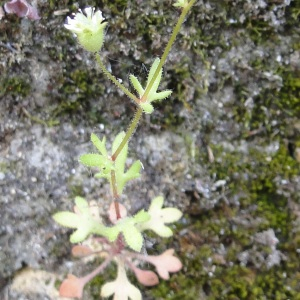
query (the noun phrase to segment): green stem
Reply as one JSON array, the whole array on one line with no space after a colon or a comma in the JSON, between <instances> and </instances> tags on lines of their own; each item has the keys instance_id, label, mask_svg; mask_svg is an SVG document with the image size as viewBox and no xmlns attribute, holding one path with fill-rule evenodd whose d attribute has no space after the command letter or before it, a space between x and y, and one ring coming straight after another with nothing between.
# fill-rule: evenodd
<instances>
[{"instance_id":1,"label":"green stem","mask_svg":"<svg viewBox=\"0 0 300 300\"><path fill-rule=\"evenodd\" d=\"M112 155L112 159L114 162L134 132L138 124L143 112L141 108L138 108L136 112L133 120L130 125L124 138L120 144L117 149ZM116 175L114 170L112 170L111 173L111 182L113 194L115 210L116 212L116 218L119 219L121 218L119 203L118 204L117 200L119 196L117 189Z\"/></svg>"},{"instance_id":2,"label":"green stem","mask_svg":"<svg viewBox=\"0 0 300 300\"><path fill-rule=\"evenodd\" d=\"M135 131L143 112L143 110L139 107L136 112L134 118L131 123L127 131L125 136L115 152L113 153L112 157L111 157L114 162L118 156L130 138L134 132Z\"/></svg>"},{"instance_id":3,"label":"green stem","mask_svg":"<svg viewBox=\"0 0 300 300\"><path fill-rule=\"evenodd\" d=\"M146 100L151 89L161 69L164 64L173 44L182 25L188 12L191 9L192 5L198 0L191 0L186 7L184 7L180 16L175 26L171 36L160 60L160 62L152 78L143 95L141 100L142 102L146 101Z\"/></svg>"},{"instance_id":4,"label":"green stem","mask_svg":"<svg viewBox=\"0 0 300 300\"><path fill-rule=\"evenodd\" d=\"M109 72L104 65L99 54L100 53L96 53L95 57L98 64L105 75L118 87L130 98L137 104L139 105L139 99L133 94L122 84L118 81L116 77Z\"/></svg>"}]
</instances>

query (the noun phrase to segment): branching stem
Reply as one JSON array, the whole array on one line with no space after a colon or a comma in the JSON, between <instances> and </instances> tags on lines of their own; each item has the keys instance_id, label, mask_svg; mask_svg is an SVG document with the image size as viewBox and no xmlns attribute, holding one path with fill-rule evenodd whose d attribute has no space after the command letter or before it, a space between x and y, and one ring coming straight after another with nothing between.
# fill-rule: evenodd
<instances>
[{"instance_id":1,"label":"branching stem","mask_svg":"<svg viewBox=\"0 0 300 300\"><path fill-rule=\"evenodd\" d=\"M142 115L142 109L138 108L132 121L126 133L124 138L113 155L112 156L112 160L115 161L118 156L132 135L138 125L140 119ZM119 219L121 218L119 204L116 199L119 197L117 190L116 178L114 169L111 172L111 181L113 193L115 210L116 212L116 218Z\"/></svg>"},{"instance_id":2,"label":"branching stem","mask_svg":"<svg viewBox=\"0 0 300 300\"><path fill-rule=\"evenodd\" d=\"M113 258L113 255L109 255L102 264L92 272L87 275L84 277L82 279L84 283L85 284L91 280L105 269L110 263Z\"/></svg>"},{"instance_id":3,"label":"branching stem","mask_svg":"<svg viewBox=\"0 0 300 300\"><path fill-rule=\"evenodd\" d=\"M115 76L110 73L104 65L98 52L95 56L96 60L104 74L118 87L130 98L138 105L138 107L134 117L126 133L124 138L116 150L111 157L114 162L136 129L143 112L143 111L140 107L140 102L145 102L152 87L161 69L164 64L173 44L182 25L188 12L196 1L197 0L191 0L186 7L184 7L180 16L175 26L171 36L160 60L160 62L154 74L141 99L138 98L127 89L124 85L119 82ZM121 218L119 204L117 200L119 196L118 193L115 172L114 169L111 173L111 181L115 208L117 220Z\"/></svg>"}]
</instances>

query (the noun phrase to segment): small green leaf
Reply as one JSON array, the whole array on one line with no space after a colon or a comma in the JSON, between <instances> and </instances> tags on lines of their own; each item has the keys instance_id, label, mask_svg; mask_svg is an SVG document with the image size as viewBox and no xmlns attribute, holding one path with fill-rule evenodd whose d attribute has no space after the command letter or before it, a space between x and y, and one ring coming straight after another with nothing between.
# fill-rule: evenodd
<instances>
[{"instance_id":1,"label":"small green leaf","mask_svg":"<svg viewBox=\"0 0 300 300\"><path fill-rule=\"evenodd\" d=\"M106 139L104 135L102 142L93 132L91 135L91 140L94 145L98 150L104 157L107 156L107 152L105 144L106 144Z\"/></svg>"},{"instance_id":2,"label":"small green leaf","mask_svg":"<svg viewBox=\"0 0 300 300\"><path fill-rule=\"evenodd\" d=\"M89 206L87 201L83 198L78 196L76 197L75 198L75 203L78 208L81 212L87 211L89 210Z\"/></svg>"},{"instance_id":3,"label":"small green leaf","mask_svg":"<svg viewBox=\"0 0 300 300\"><path fill-rule=\"evenodd\" d=\"M140 252L143 244L143 239L142 234L138 231L136 227L132 226L126 226L122 231L123 234L126 242L129 247L135 251Z\"/></svg>"},{"instance_id":4,"label":"small green leaf","mask_svg":"<svg viewBox=\"0 0 300 300\"><path fill-rule=\"evenodd\" d=\"M182 213L179 209L171 207L167 207L169 208L164 208L162 211L162 216L164 220L165 223L172 223L177 221L181 218L183 214Z\"/></svg>"},{"instance_id":5,"label":"small green leaf","mask_svg":"<svg viewBox=\"0 0 300 300\"><path fill-rule=\"evenodd\" d=\"M131 166L127 172L123 171L125 170L125 165L128 153L128 142L127 142L120 153L115 161L115 168L116 180L117 190L119 194L122 194L123 189L127 181L131 180L140 176L141 162L137 161ZM113 143L112 152L114 153L117 149L120 144L123 140L125 136L125 134L126 133L122 132L118 134Z\"/></svg>"},{"instance_id":6,"label":"small green leaf","mask_svg":"<svg viewBox=\"0 0 300 300\"><path fill-rule=\"evenodd\" d=\"M130 248L136 251L140 251L142 247L143 242L143 238L142 235L136 226L136 223L140 222L144 222L144 220L148 220L150 216L149 217L148 213L143 210L142 210L134 217L128 217L118 220L118 222L115 226L108 228L106 228L106 236L109 240L110 242L114 242L117 238L120 233L122 233L129 248Z\"/></svg>"},{"instance_id":7,"label":"small green leaf","mask_svg":"<svg viewBox=\"0 0 300 300\"><path fill-rule=\"evenodd\" d=\"M172 236L173 234L172 230L168 227L166 226L154 226L150 229L153 231L158 235L161 237L167 238Z\"/></svg>"},{"instance_id":8,"label":"small green leaf","mask_svg":"<svg viewBox=\"0 0 300 300\"><path fill-rule=\"evenodd\" d=\"M142 167L142 162L141 164L140 160L138 160L134 162L128 170L125 175L126 175L126 181L134 179L139 177L140 175L140 171Z\"/></svg>"},{"instance_id":9,"label":"small green leaf","mask_svg":"<svg viewBox=\"0 0 300 300\"><path fill-rule=\"evenodd\" d=\"M149 213L144 210L142 210L138 212L134 217L135 222L138 223L146 222L150 220L150 216Z\"/></svg>"},{"instance_id":10,"label":"small green leaf","mask_svg":"<svg viewBox=\"0 0 300 300\"><path fill-rule=\"evenodd\" d=\"M80 222L80 217L74 213L63 211L64 212L59 212L55 214L52 216L55 221L59 224L65 227L72 228L77 228L78 224L79 220Z\"/></svg>"},{"instance_id":11,"label":"small green leaf","mask_svg":"<svg viewBox=\"0 0 300 300\"><path fill-rule=\"evenodd\" d=\"M86 166L91 167L102 167L100 166L104 163L105 159L102 155L96 154L85 154L80 156L79 161Z\"/></svg>"},{"instance_id":12,"label":"small green leaf","mask_svg":"<svg viewBox=\"0 0 300 300\"><path fill-rule=\"evenodd\" d=\"M112 226L114 227L107 228L107 237L110 242L114 242L117 238L120 232L120 227L118 226Z\"/></svg>"},{"instance_id":13,"label":"small green leaf","mask_svg":"<svg viewBox=\"0 0 300 300\"><path fill-rule=\"evenodd\" d=\"M129 77L131 83L137 92L138 92L139 96L139 97L143 97L142 96L144 92L144 90L138 79L134 75L130 74Z\"/></svg>"},{"instance_id":14,"label":"small green leaf","mask_svg":"<svg viewBox=\"0 0 300 300\"><path fill-rule=\"evenodd\" d=\"M84 241L88 236L91 232L88 230L91 228L82 226L76 230L70 237L70 242L73 243L78 243Z\"/></svg>"},{"instance_id":15,"label":"small green leaf","mask_svg":"<svg viewBox=\"0 0 300 300\"><path fill-rule=\"evenodd\" d=\"M158 196L154 198L151 202L150 206L149 211L152 210L150 211L155 210L159 210L161 209L163 205L164 199L162 196Z\"/></svg>"},{"instance_id":16,"label":"small green leaf","mask_svg":"<svg viewBox=\"0 0 300 300\"><path fill-rule=\"evenodd\" d=\"M81 242L86 239L88 235L92 234L96 234L107 237L109 232L109 228L107 228L103 225L99 219L95 219L95 217L93 214L93 210L85 199L80 197L76 197L75 201L76 205L74 209L76 213L68 212L59 212L53 215L53 219L58 223L63 226L71 228L76 228L77 230L71 235L70 240L72 243L76 243Z\"/></svg>"},{"instance_id":17,"label":"small green leaf","mask_svg":"<svg viewBox=\"0 0 300 300\"><path fill-rule=\"evenodd\" d=\"M148 76L146 87L149 85L153 77L160 62L160 59L158 58L156 58L153 63L150 69ZM151 89L152 90L155 92L157 89L161 80L162 73L162 69L160 69L160 71L154 82L154 83Z\"/></svg>"},{"instance_id":18,"label":"small green leaf","mask_svg":"<svg viewBox=\"0 0 300 300\"><path fill-rule=\"evenodd\" d=\"M141 104L140 102L140 106L146 114L151 114L154 110L154 108L152 104L146 102L142 102Z\"/></svg>"},{"instance_id":19,"label":"small green leaf","mask_svg":"<svg viewBox=\"0 0 300 300\"><path fill-rule=\"evenodd\" d=\"M125 166L128 153L128 143L127 141L114 162L111 157L107 155L107 152L105 146L105 138L101 141L96 135L92 134L91 137L92 142L103 155L99 154L85 154L80 157L80 162L89 167L98 167L100 172L94 175L97 178L103 178L107 179L110 183L112 185L111 171L114 170L115 172L116 184L118 193L121 195L124 187L127 181L131 180L140 176L141 163L137 161L131 166L127 172L125 172ZM125 132L120 132L115 138L112 145L112 156L115 152L119 146L122 142L125 136Z\"/></svg>"},{"instance_id":20,"label":"small green leaf","mask_svg":"<svg viewBox=\"0 0 300 300\"><path fill-rule=\"evenodd\" d=\"M152 105L150 103L157 100L162 100L168 97L169 97L172 92L171 90L166 90L161 92L157 92L162 76L162 69L161 67L156 77L148 94L147 95L147 99L144 99L145 102L142 102L139 104L145 113L150 114L152 113L154 109ZM143 88L139 81L134 75L130 75L129 77L132 84L139 94L139 99L143 98L145 90L146 90L153 78L154 74L155 74L160 62L160 58L156 58L153 63L150 69L147 80L146 87L144 90Z\"/></svg>"},{"instance_id":21,"label":"small green leaf","mask_svg":"<svg viewBox=\"0 0 300 300\"><path fill-rule=\"evenodd\" d=\"M170 90L166 90L158 93L153 93L155 94L151 95L153 97L149 97L149 101L151 102L157 100L161 100L165 99L171 95L172 91Z\"/></svg>"}]
</instances>

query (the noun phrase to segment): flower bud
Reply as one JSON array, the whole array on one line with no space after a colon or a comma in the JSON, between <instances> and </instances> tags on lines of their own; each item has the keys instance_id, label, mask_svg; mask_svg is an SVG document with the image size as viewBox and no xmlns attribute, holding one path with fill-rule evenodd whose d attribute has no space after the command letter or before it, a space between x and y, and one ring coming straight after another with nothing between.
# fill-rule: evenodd
<instances>
[{"instance_id":1,"label":"flower bud","mask_svg":"<svg viewBox=\"0 0 300 300\"><path fill-rule=\"evenodd\" d=\"M84 14L79 8L79 13L76 13L73 19L69 17L67 19L67 24L64 25L66 28L76 34L79 42L82 47L86 50L92 52L96 52L100 50L103 44L104 36L104 29L107 24L102 16L102 12L99 10L95 12L95 8L88 7L84 9Z\"/></svg>"}]
</instances>

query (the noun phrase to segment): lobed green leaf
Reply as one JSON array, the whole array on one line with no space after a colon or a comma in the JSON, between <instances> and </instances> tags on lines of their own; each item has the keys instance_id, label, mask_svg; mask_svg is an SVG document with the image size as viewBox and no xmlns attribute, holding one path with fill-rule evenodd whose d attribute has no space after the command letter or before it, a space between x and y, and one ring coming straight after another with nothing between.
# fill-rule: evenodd
<instances>
[{"instance_id":1,"label":"lobed green leaf","mask_svg":"<svg viewBox=\"0 0 300 300\"><path fill-rule=\"evenodd\" d=\"M90 167L101 167L105 161L105 159L102 155L96 154L85 154L80 156L79 161L84 165Z\"/></svg>"}]
</instances>

